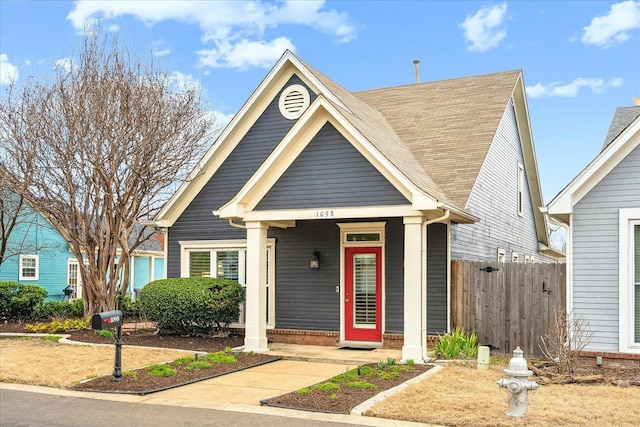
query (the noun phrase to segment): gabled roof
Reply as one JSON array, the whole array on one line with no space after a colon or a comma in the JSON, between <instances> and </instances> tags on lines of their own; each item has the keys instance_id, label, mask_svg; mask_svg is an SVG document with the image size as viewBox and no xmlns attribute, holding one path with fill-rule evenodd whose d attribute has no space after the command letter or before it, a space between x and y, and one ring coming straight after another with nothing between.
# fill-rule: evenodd
<instances>
[{"instance_id":1,"label":"gabled roof","mask_svg":"<svg viewBox=\"0 0 640 427\"><path fill-rule=\"evenodd\" d=\"M609 173L637 147L640 146L640 113L640 107L617 108L605 141L605 146L601 152L544 208L549 215L567 224L570 224L570 215L573 211L573 207L586 195ZM613 134L613 139L609 140Z\"/></svg>"},{"instance_id":2,"label":"gabled roof","mask_svg":"<svg viewBox=\"0 0 640 427\"><path fill-rule=\"evenodd\" d=\"M626 107L619 107L617 108L604 141L603 150L625 129L637 118L640 116L640 106L628 106Z\"/></svg>"},{"instance_id":3,"label":"gabled roof","mask_svg":"<svg viewBox=\"0 0 640 427\"><path fill-rule=\"evenodd\" d=\"M313 112L302 116L298 121L311 120L311 114L324 114L347 129L354 140L361 144L361 152L376 160L383 173L397 175L394 185L404 194L409 194L412 206L437 206L441 209L450 209L461 221L476 221L475 217L464 210L468 198L505 111L513 99L534 207L543 205L528 117L524 87L520 70L428 83L351 93L291 53L287 51L268 74L201 161L189 182L184 184L155 218L154 225L167 227L173 224L219 167L288 79L295 73L317 96ZM242 190L223 208L228 212L241 212L243 200L256 200L250 196L251 186L267 175L282 172L282 165L271 167L286 148L279 145ZM546 224L541 213L534 209L539 242L547 243ZM290 132L280 144L293 144L293 138ZM297 123L291 132L305 126Z\"/></svg>"},{"instance_id":4,"label":"gabled roof","mask_svg":"<svg viewBox=\"0 0 640 427\"><path fill-rule=\"evenodd\" d=\"M499 73L358 92L354 94L377 110L383 115L423 168L431 176L453 204L464 208L479 172L520 76L520 69Z\"/></svg>"}]
</instances>

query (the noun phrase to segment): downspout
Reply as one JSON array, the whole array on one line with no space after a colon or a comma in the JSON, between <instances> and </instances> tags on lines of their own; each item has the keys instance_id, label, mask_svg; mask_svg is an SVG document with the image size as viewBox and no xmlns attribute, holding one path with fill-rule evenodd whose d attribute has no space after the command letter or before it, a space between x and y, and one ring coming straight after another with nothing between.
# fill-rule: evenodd
<instances>
[{"instance_id":1,"label":"downspout","mask_svg":"<svg viewBox=\"0 0 640 427\"><path fill-rule=\"evenodd\" d=\"M427 323L426 319L427 315L427 302L426 298L427 276L427 226L434 223L445 221L450 217L450 210L446 209L443 216L425 221L422 225L421 242L422 252L422 273L421 296L421 302L422 306L421 310L423 314L421 321L421 346L423 350L423 360L428 361L429 359L427 353ZM447 257L447 263L448 261L448 255Z\"/></svg>"},{"instance_id":2,"label":"downspout","mask_svg":"<svg viewBox=\"0 0 640 427\"><path fill-rule=\"evenodd\" d=\"M246 231L246 225L244 225L238 224L233 222L233 219L229 218L228 221L229 221L229 225L236 228L245 229Z\"/></svg>"}]
</instances>

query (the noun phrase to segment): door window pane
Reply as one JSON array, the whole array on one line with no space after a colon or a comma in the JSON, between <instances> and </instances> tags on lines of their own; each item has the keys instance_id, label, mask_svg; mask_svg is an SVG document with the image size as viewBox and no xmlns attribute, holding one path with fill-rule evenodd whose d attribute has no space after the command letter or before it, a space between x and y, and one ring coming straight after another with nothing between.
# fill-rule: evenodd
<instances>
[{"instance_id":1,"label":"door window pane","mask_svg":"<svg viewBox=\"0 0 640 427\"><path fill-rule=\"evenodd\" d=\"M357 254L353 256L354 268L354 322L355 326L364 327L375 327L376 323L376 254Z\"/></svg>"},{"instance_id":2,"label":"door window pane","mask_svg":"<svg viewBox=\"0 0 640 427\"><path fill-rule=\"evenodd\" d=\"M346 240L349 242L380 242L380 233L348 233Z\"/></svg>"}]
</instances>

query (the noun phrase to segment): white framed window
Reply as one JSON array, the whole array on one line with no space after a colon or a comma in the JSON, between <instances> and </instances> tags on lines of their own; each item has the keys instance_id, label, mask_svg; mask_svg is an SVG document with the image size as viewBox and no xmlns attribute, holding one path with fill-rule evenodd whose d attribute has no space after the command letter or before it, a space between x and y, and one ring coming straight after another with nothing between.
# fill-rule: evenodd
<instances>
[{"instance_id":1,"label":"white framed window","mask_svg":"<svg viewBox=\"0 0 640 427\"><path fill-rule=\"evenodd\" d=\"M500 262L504 263L506 261L505 250L502 248L498 248L497 251L497 261Z\"/></svg>"},{"instance_id":2,"label":"white framed window","mask_svg":"<svg viewBox=\"0 0 640 427\"><path fill-rule=\"evenodd\" d=\"M516 252L512 252L511 257L511 262L519 262L519 254Z\"/></svg>"},{"instance_id":3,"label":"white framed window","mask_svg":"<svg viewBox=\"0 0 640 427\"><path fill-rule=\"evenodd\" d=\"M619 329L619 352L640 354L640 208L619 209Z\"/></svg>"},{"instance_id":4,"label":"white framed window","mask_svg":"<svg viewBox=\"0 0 640 427\"><path fill-rule=\"evenodd\" d=\"M522 164L518 164L517 177L517 212L519 216L523 216L524 212L524 168Z\"/></svg>"},{"instance_id":5,"label":"white framed window","mask_svg":"<svg viewBox=\"0 0 640 427\"><path fill-rule=\"evenodd\" d=\"M181 277L203 277L224 278L234 280L246 287L246 273L247 269L246 258L247 247L246 240L222 240L220 241L180 241L181 251ZM267 275L266 279L267 295L267 327L273 329L275 316L275 272L272 267L275 263L275 239L267 239ZM243 326L245 321L245 306L243 302L238 323L231 326Z\"/></svg>"},{"instance_id":6,"label":"white framed window","mask_svg":"<svg viewBox=\"0 0 640 427\"><path fill-rule=\"evenodd\" d=\"M385 228L386 222L371 222L369 223L338 223L341 233L341 246L384 246L385 238Z\"/></svg>"},{"instance_id":7,"label":"white framed window","mask_svg":"<svg viewBox=\"0 0 640 427\"><path fill-rule=\"evenodd\" d=\"M19 280L39 280L39 255L26 255L21 254L19 257Z\"/></svg>"}]
</instances>

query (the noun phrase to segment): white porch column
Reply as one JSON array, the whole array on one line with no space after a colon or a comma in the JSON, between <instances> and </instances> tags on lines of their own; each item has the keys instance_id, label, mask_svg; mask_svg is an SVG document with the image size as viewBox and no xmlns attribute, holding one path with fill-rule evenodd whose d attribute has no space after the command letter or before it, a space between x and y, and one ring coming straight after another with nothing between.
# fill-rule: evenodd
<instances>
[{"instance_id":1,"label":"white porch column","mask_svg":"<svg viewBox=\"0 0 640 427\"><path fill-rule=\"evenodd\" d=\"M404 344L402 348L402 360L406 361L410 359L417 363L424 363L423 354L426 354L426 349L423 349L422 326L426 315L423 311L425 294L426 285L422 267L422 246L424 240L422 234L423 217L404 217Z\"/></svg>"},{"instance_id":2,"label":"white porch column","mask_svg":"<svg viewBox=\"0 0 640 427\"><path fill-rule=\"evenodd\" d=\"M267 255L267 226L261 222L246 222L247 238L247 247L246 298L244 352L264 352L268 351L266 331L266 277Z\"/></svg>"}]
</instances>

